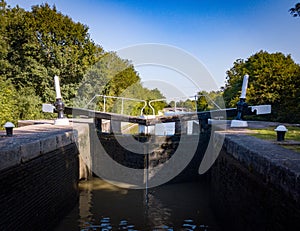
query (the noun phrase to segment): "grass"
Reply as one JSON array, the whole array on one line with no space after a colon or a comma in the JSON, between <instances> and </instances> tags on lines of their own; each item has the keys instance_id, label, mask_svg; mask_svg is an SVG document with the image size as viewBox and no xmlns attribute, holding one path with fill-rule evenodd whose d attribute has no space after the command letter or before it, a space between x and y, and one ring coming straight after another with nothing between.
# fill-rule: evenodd
<instances>
[{"instance_id":1,"label":"grass","mask_svg":"<svg viewBox=\"0 0 300 231\"><path fill-rule=\"evenodd\" d=\"M271 141L276 141L277 139L277 133L273 130L276 128L270 127L271 128L259 129L251 129L251 130L253 133L248 134L258 138ZM288 126L287 128L288 130L285 135L285 141L291 141L300 142L300 128L298 127L294 127ZM296 144L289 144L287 143L283 145L281 143L280 145L282 146L289 149L300 153L300 145Z\"/></svg>"},{"instance_id":2,"label":"grass","mask_svg":"<svg viewBox=\"0 0 300 231\"><path fill-rule=\"evenodd\" d=\"M292 145L288 146L285 146L285 148L287 148L296 152L299 152L300 154L300 145Z\"/></svg>"},{"instance_id":3,"label":"grass","mask_svg":"<svg viewBox=\"0 0 300 231\"><path fill-rule=\"evenodd\" d=\"M122 133L127 134L137 134L139 130L139 126L137 124L129 123L124 123L126 124L122 126Z\"/></svg>"}]
</instances>

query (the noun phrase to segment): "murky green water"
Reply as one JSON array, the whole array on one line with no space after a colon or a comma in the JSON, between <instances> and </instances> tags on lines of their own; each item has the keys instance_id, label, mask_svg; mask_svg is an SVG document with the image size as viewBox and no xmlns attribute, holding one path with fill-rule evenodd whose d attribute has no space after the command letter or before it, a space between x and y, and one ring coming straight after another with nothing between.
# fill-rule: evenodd
<instances>
[{"instance_id":1,"label":"murky green water","mask_svg":"<svg viewBox=\"0 0 300 231\"><path fill-rule=\"evenodd\" d=\"M130 190L119 188L104 181L98 178L94 178L88 181L80 182L80 197L79 202L70 214L65 217L54 231L71 230L100 230L104 231L109 230L197 230L221 230L218 226L210 206L209 190L206 184L198 182L186 183L170 184L149 189L147 197L144 190Z\"/></svg>"}]
</instances>

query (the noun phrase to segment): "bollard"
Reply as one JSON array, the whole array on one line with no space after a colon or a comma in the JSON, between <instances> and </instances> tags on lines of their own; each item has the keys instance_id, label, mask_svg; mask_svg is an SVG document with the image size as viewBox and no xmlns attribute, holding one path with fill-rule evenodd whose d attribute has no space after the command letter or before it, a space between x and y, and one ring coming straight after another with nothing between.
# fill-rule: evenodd
<instances>
[{"instance_id":1,"label":"bollard","mask_svg":"<svg viewBox=\"0 0 300 231\"><path fill-rule=\"evenodd\" d=\"M10 122L6 122L4 126L6 130L6 134L8 137L12 137L13 135L13 128L16 126L14 124Z\"/></svg>"},{"instance_id":2,"label":"bollard","mask_svg":"<svg viewBox=\"0 0 300 231\"><path fill-rule=\"evenodd\" d=\"M288 130L284 125L280 125L275 129L274 129L277 133L277 141L284 141L285 134Z\"/></svg>"}]
</instances>

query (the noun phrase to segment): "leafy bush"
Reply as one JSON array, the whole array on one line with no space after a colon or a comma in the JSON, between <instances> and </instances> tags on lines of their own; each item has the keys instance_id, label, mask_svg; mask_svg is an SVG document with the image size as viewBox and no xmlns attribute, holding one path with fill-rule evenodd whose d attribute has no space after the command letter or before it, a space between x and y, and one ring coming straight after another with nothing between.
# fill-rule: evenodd
<instances>
[{"instance_id":1,"label":"leafy bush","mask_svg":"<svg viewBox=\"0 0 300 231\"><path fill-rule=\"evenodd\" d=\"M0 76L0 129L4 129L3 125L7 122L9 121L15 124L17 123L18 117L18 106L17 93L14 87L10 81L8 80L4 80Z\"/></svg>"}]
</instances>

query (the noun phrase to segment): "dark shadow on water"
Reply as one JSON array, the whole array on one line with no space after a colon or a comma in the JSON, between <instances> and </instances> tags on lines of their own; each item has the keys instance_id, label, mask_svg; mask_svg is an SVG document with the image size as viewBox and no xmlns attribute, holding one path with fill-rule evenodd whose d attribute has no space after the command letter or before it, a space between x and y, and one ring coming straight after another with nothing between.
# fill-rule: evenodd
<instances>
[{"instance_id":1,"label":"dark shadow on water","mask_svg":"<svg viewBox=\"0 0 300 231\"><path fill-rule=\"evenodd\" d=\"M149 202L146 204L146 199L145 190L131 190L119 188L104 181L98 178L94 178L90 180L79 183L80 192L79 202L70 214L64 218L56 228L55 231L70 230L164 230L220 230L213 214L210 204L210 197L209 188L206 182L193 182L169 184L149 189L147 197Z\"/></svg>"}]
</instances>

